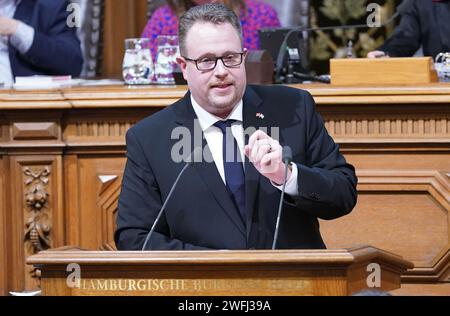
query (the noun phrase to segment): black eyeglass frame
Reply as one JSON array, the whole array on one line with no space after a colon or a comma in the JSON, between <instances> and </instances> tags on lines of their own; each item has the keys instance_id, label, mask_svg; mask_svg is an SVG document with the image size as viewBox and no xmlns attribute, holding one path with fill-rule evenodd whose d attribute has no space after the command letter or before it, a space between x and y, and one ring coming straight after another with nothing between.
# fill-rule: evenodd
<instances>
[{"instance_id":1,"label":"black eyeglass frame","mask_svg":"<svg viewBox=\"0 0 450 316\"><path fill-rule=\"evenodd\" d=\"M216 68L218 60L221 60L224 66L228 68L234 68L241 65L243 61L243 57L247 52L245 49L243 52L226 54L228 55L224 56L218 57L215 56L210 58L215 58L215 62L212 67L203 69L199 68L198 63L201 59L206 58L204 57L196 59L192 59L184 56L181 56L187 61L193 62L196 66L197 70L202 71L210 71ZM224 62L224 58L225 58L230 55L234 55L235 54L240 55L240 59L239 63L232 65L228 65Z\"/></svg>"}]
</instances>

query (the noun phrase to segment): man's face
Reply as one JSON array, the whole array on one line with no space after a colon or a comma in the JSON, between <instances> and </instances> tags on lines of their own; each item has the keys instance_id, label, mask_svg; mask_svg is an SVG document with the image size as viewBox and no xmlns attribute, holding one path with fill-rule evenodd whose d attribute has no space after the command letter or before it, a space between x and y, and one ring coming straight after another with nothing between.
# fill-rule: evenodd
<instances>
[{"instance_id":1,"label":"man's face","mask_svg":"<svg viewBox=\"0 0 450 316\"><path fill-rule=\"evenodd\" d=\"M217 116L225 118L233 109L236 104L243 96L246 84L245 59L245 54L241 65L233 67L225 67L222 61L218 60L215 68L207 71L199 71L196 66L195 62L187 61L182 57L178 59L184 78L188 81L188 86L195 100L207 111ZM243 52L240 39L237 32L230 23L226 23L218 25L210 23L196 22L187 33L185 45L185 57L192 59L198 59L206 57L219 57L226 56L231 53L239 53Z\"/></svg>"}]
</instances>

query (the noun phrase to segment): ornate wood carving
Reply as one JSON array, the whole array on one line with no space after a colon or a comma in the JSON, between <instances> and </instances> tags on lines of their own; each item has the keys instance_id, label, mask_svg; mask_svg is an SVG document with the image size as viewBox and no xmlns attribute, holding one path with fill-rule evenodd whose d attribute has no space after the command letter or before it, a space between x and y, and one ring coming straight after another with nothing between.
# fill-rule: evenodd
<instances>
[{"instance_id":1,"label":"ornate wood carving","mask_svg":"<svg viewBox=\"0 0 450 316\"><path fill-rule=\"evenodd\" d=\"M100 182L100 187L98 195L98 204L101 209L102 215L102 244L99 249L106 250L116 250L114 240L113 238L115 229L115 220L118 208L118 200L120 191L121 183L121 177L114 175L97 175Z\"/></svg>"},{"instance_id":2,"label":"ornate wood carving","mask_svg":"<svg viewBox=\"0 0 450 316\"><path fill-rule=\"evenodd\" d=\"M21 122L19 123L13 123L13 136L12 134L14 140L29 140L58 139L59 135L59 131L58 124L54 122Z\"/></svg>"},{"instance_id":3,"label":"ornate wood carving","mask_svg":"<svg viewBox=\"0 0 450 316\"><path fill-rule=\"evenodd\" d=\"M420 118L404 118L394 117L383 119L378 117L370 119L365 118L355 119L325 120L325 125L330 135L338 137L371 137L375 138L380 137L399 137L403 138L418 137L425 137L429 138L438 137L450 137L450 119L443 114L442 117L436 116L428 119Z\"/></svg>"},{"instance_id":4,"label":"ornate wood carving","mask_svg":"<svg viewBox=\"0 0 450 316\"><path fill-rule=\"evenodd\" d=\"M29 215L25 223L24 241L27 247L29 254L34 254L40 251L48 249L51 247L51 237L50 233L52 229L47 207L49 195L48 191L49 177L52 168L49 166L34 168L27 166L23 168L23 173L25 176L25 202L28 207ZM29 271L32 278L40 278L40 271L34 268Z\"/></svg>"},{"instance_id":5,"label":"ornate wood carving","mask_svg":"<svg viewBox=\"0 0 450 316\"><path fill-rule=\"evenodd\" d=\"M124 137L127 131L135 122L126 121L124 122L111 121L109 122L92 122L88 123L84 122L77 122L75 126L76 126L76 132L75 137Z\"/></svg>"},{"instance_id":6,"label":"ornate wood carving","mask_svg":"<svg viewBox=\"0 0 450 316\"><path fill-rule=\"evenodd\" d=\"M48 221L48 215L46 212L46 205L48 201L49 194L47 190L48 182L49 182L48 178L51 172L51 166L46 166L40 170L34 171L28 166L23 168L23 172L26 177L25 184L27 190L26 195L26 203L29 207L30 215L26 223L25 242L30 243L33 253L50 248L51 241L50 238L51 225Z\"/></svg>"}]
</instances>

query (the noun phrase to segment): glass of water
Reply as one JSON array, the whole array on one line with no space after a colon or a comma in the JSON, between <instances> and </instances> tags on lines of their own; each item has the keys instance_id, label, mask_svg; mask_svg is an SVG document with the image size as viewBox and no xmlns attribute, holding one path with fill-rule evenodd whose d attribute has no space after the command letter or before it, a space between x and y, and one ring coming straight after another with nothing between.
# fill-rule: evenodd
<instances>
[{"instance_id":1,"label":"glass of water","mask_svg":"<svg viewBox=\"0 0 450 316\"><path fill-rule=\"evenodd\" d=\"M444 82L450 82L450 52L445 52L447 53L440 53L436 56L435 61L435 67L438 74L439 80L439 81Z\"/></svg>"},{"instance_id":2,"label":"glass of water","mask_svg":"<svg viewBox=\"0 0 450 316\"><path fill-rule=\"evenodd\" d=\"M132 38L130 39L125 39L125 53L123 63L123 76L125 83L130 85L151 84L154 75L153 63L149 46L149 39L145 38Z\"/></svg>"},{"instance_id":3,"label":"glass of water","mask_svg":"<svg viewBox=\"0 0 450 316\"><path fill-rule=\"evenodd\" d=\"M178 36L172 35L159 35L156 40L157 44L157 48L156 63L155 70L156 82L160 84L174 84L175 82L173 74L177 64L176 59L179 55Z\"/></svg>"}]
</instances>

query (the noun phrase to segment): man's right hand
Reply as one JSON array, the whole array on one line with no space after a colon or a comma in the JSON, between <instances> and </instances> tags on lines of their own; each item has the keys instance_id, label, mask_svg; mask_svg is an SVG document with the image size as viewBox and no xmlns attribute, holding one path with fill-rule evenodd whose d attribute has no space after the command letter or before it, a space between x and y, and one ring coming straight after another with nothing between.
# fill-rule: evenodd
<instances>
[{"instance_id":1,"label":"man's right hand","mask_svg":"<svg viewBox=\"0 0 450 316\"><path fill-rule=\"evenodd\" d=\"M2 16L0 16L0 35L6 36L10 36L14 34L16 32L18 25L19 22L17 20Z\"/></svg>"},{"instance_id":2,"label":"man's right hand","mask_svg":"<svg viewBox=\"0 0 450 316\"><path fill-rule=\"evenodd\" d=\"M367 58L379 58L383 57L386 58L390 56L388 55L384 52L383 51L375 50L376 51L372 51L367 54Z\"/></svg>"}]
</instances>

